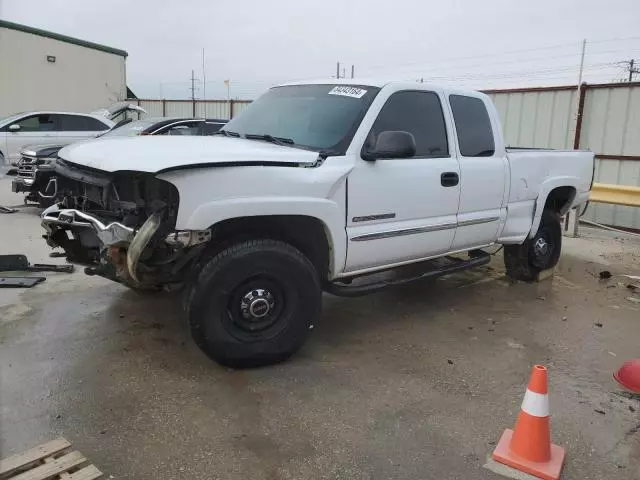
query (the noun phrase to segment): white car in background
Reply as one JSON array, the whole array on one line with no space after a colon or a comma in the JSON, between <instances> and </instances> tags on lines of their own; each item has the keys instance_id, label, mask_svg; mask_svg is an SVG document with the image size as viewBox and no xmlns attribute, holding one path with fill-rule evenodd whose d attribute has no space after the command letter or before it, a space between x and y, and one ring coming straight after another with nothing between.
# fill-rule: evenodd
<instances>
[{"instance_id":1,"label":"white car in background","mask_svg":"<svg viewBox=\"0 0 640 480\"><path fill-rule=\"evenodd\" d=\"M43 111L23 112L0 119L0 165L16 162L20 156L20 151L24 146L52 143L65 145L97 136L112 128L117 123L113 120L126 111L135 111L146 113L141 107L124 102L120 102L106 109L102 109L88 114L82 113Z\"/></svg>"}]
</instances>

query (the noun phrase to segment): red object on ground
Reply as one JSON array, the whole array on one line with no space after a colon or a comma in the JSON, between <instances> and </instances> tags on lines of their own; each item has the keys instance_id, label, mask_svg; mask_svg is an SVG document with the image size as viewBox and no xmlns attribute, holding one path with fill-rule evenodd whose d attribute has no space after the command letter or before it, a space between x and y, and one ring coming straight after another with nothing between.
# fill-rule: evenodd
<instances>
[{"instance_id":1,"label":"red object on ground","mask_svg":"<svg viewBox=\"0 0 640 480\"><path fill-rule=\"evenodd\" d=\"M629 390L635 393L640 393L640 359L634 359L624 363L613 375L614 379L624 387Z\"/></svg>"},{"instance_id":2,"label":"red object on ground","mask_svg":"<svg viewBox=\"0 0 640 480\"><path fill-rule=\"evenodd\" d=\"M560 476L565 454L564 449L551 443L550 438L549 412L547 382L547 369L540 365L535 365L532 370L530 380L514 430L508 429L504 432L492 456L494 460L546 480L557 480Z\"/></svg>"}]
</instances>

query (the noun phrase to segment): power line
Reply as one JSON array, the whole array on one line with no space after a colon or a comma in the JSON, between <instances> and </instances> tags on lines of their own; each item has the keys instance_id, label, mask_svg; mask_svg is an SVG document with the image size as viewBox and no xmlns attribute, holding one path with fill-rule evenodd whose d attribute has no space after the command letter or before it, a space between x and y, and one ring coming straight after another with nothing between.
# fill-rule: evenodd
<instances>
[{"instance_id":1,"label":"power line","mask_svg":"<svg viewBox=\"0 0 640 480\"><path fill-rule=\"evenodd\" d=\"M632 82L634 74L639 74L640 72L640 68L636 66L635 59L631 59L627 61L618 62L625 65L625 71L628 72L628 82Z\"/></svg>"},{"instance_id":2,"label":"power line","mask_svg":"<svg viewBox=\"0 0 640 480\"><path fill-rule=\"evenodd\" d=\"M532 52L534 52L572 47L576 48L575 53L562 55L556 58L570 57L572 56L579 57L579 49L581 42L575 42L573 43L559 44L525 49L505 51L486 54L474 55L458 57L448 57L444 59L438 59L391 65L374 65L363 68L366 70L371 70L383 68L394 68L406 66L425 65L429 65L437 63L443 63L458 62L462 60L472 60L482 58L488 58ZM640 40L640 37L628 37L624 38L614 38L591 41L588 41L588 44L595 43L600 43L620 41ZM513 60L518 62L518 59Z\"/></svg>"}]
</instances>

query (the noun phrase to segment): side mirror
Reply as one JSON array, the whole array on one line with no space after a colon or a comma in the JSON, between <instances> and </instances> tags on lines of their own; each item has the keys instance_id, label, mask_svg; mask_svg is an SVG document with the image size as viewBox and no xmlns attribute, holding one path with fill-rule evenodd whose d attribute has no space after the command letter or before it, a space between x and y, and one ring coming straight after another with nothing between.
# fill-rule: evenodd
<instances>
[{"instance_id":1,"label":"side mirror","mask_svg":"<svg viewBox=\"0 0 640 480\"><path fill-rule=\"evenodd\" d=\"M416 154L416 145L414 136L410 133L405 131L383 131L376 137L374 148L368 148L363 151L362 158L369 161L380 159L411 158Z\"/></svg>"},{"instance_id":2,"label":"side mirror","mask_svg":"<svg viewBox=\"0 0 640 480\"><path fill-rule=\"evenodd\" d=\"M11 132L17 132L21 130L21 126L18 124L13 124L9 126L8 129Z\"/></svg>"}]
</instances>

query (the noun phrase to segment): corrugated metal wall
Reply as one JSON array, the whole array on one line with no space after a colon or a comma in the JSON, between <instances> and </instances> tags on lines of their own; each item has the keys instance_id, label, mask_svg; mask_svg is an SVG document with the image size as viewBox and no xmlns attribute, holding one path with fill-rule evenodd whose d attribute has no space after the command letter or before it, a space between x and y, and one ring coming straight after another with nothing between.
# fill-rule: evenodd
<instances>
[{"instance_id":1,"label":"corrugated metal wall","mask_svg":"<svg viewBox=\"0 0 640 480\"><path fill-rule=\"evenodd\" d=\"M142 114L139 118L154 117L179 117L190 118L194 116L194 102L190 100L167 100L141 99L131 99L130 102L140 105L147 111L146 115ZM230 119L230 106L234 116L238 115L252 102L248 101L232 100L231 102L224 100L207 100L208 101L195 100L195 117L204 118Z\"/></svg>"},{"instance_id":2,"label":"corrugated metal wall","mask_svg":"<svg viewBox=\"0 0 640 480\"><path fill-rule=\"evenodd\" d=\"M579 146L606 158L596 158L595 182L614 184L640 186L640 82L626 84L584 85L584 104ZM576 136L577 100L577 88L569 86L548 88L537 88L487 91L497 108L502 124L507 145L515 147L531 147L569 149L573 148ZM640 208L608 205L594 203L589 207L585 218L604 224L640 229ZM229 102L222 100L211 100L206 102L196 101L196 116L214 118L230 118ZM165 116L192 117L194 104L189 100L164 100ZM163 116L163 100L133 100L145 108L150 116ZM246 109L250 102L234 100L230 108L234 116Z\"/></svg>"},{"instance_id":3,"label":"corrugated metal wall","mask_svg":"<svg viewBox=\"0 0 640 480\"><path fill-rule=\"evenodd\" d=\"M620 84L583 86L585 94L579 148L588 149L601 156L615 157L606 159L596 158L595 181L601 183L640 186L640 83ZM575 86L551 88L487 91L499 112L507 145L517 147L560 148L573 148L576 133L577 103ZM585 215L586 219L605 224L640 229L640 208L592 203Z\"/></svg>"},{"instance_id":4,"label":"corrugated metal wall","mask_svg":"<svg viewBox=\"0 0 640 480\"><path fill-rule=\"evenodd\" d=\"M572 148L575 129L576 95L575 89L571 90L562 90L522 91L489 93L500 115L507 146L524 146L540 148Z\"/></svg>"},{"instance_id":5,"label":"corrugated metal wall","mask_svg":"<svg viewBox=\"0 0 640 480\"><path fill-rule=\"evenodd\" d=\"M586 93L582 130L580 140L580 147L589 149L601 155L635 157L640 156L640 85L625 87L618 86L588 89ZM597 159L595 177L597 182L613 184L640 186L640 159L631 160L619 159ZM640 228L640 208L594 203L589 208L585 218L604 224L635 228Z\"/></svg>"}]
</instances>

